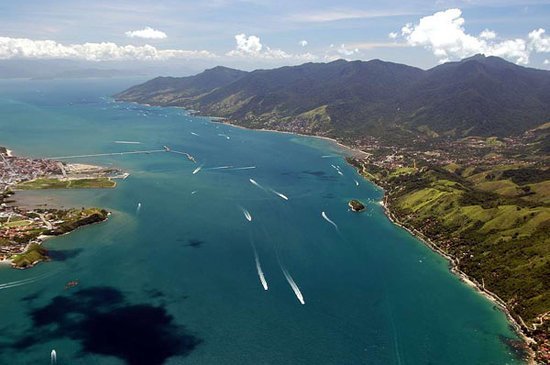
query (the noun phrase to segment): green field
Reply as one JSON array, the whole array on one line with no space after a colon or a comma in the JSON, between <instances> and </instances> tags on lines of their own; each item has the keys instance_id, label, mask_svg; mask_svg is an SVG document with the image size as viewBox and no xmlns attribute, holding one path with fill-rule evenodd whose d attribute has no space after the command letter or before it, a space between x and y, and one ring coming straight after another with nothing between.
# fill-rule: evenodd
<instances>
[{"instance_id":1,"label":"green field","mask_svg":"<svg viewBox=\"0 0 550 365\"><path fill-rule=\"evenodd\" d=\"M48 178L41 178L21 183L16 186L16 189L23 190L55 189L75 189L88 188L86 189L95 188L114 188L117 184L110 179L101 177L101 178L70 180L64 180Z\"/></svg>"}]
</instances>

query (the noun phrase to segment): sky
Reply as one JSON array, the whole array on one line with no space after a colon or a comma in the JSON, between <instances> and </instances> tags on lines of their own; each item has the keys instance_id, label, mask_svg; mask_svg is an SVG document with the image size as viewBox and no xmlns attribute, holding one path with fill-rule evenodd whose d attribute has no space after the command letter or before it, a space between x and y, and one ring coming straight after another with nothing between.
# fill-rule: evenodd
<instances>
[{"instance_id":1,"label":"sky","mask_svg":"<svg viewBox=\"0 0 550 365\"><path fill-rule=\"evenodd\" d=\"M90 63L106 63L123 66L133 64L178 66L197 70L220 65L244 69L270 68L312 62L327 62L341 58L351 60L379 59L412 65L426 69L444 62L457 60L480 53L498 56L523 66L550 69L550 1L492 0L436 0L432 1L364 0L304 0L211 0L207 1L161 0L28 0L14 1L0 0L0 60L75 60Z\"/></svg>"}]
</instances>

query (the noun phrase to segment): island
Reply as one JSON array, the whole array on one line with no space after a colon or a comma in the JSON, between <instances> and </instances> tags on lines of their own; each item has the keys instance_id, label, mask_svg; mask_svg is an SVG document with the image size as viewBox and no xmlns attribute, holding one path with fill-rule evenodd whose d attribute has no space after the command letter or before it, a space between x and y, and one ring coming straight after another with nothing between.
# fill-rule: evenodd
<instances>
[{"instance_id":1,"label":"island","mask_svg":"<svg viewBox=\"0 0 550 365\"><path fill-rule=\"evenodd\" d=\"M360 212L364 210L366 208L365 205L358 200L354 199L353 199L349 201L348 205L353 212Z\"/></svg>"},{"instance_id":2,"label":"island","mask_svg":"<svg viewBox=\"0 0 550 365\"><path fill-rule=\"evenodd\" d=\"M37 159L14 156L6 147L0 147L0 260L9 263L12 267L20 269L30 268L40 262L49 260L48 251L40 245L46 238L65 234L83 226L101 222L106 220L110 213L104 209L96 208L76 208L64 209L43 207L30 209L18 206L12 197L20 190L98 188L115 188L116 182L112 179L123 178L127 175L116 169L82 164L70 164L49 159Z\"/></svg>"}]
</instances>

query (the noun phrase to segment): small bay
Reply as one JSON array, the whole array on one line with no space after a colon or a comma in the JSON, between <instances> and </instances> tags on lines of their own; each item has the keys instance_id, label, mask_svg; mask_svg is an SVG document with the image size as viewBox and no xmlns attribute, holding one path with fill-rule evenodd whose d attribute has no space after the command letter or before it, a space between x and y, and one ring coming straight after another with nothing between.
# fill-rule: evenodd
<instances>
[{"instance_id":1,"label":"small bay","mask_svg":"<svg viewBox=\"0 0 550 365\"><path fill-rule=\"evenodd\" d=\"M449 272L448 262L404 230L390 223L379 203L384 192L359 176L345 161L345 152L330 141L288 134L247 130L212 122L209 118L193 116L184 110L113 102L108 96L140 81L135 79L91 80L0 80L0 142L21 156L44 157L102 154L138 150L156 150L168 146L171 150L189 153L198 161L194 164L183 155L169 152L91 157L66 161L112 166L131 173L113 189L32 192L25 199L35 201L42 195L55 205L103 207L113 213L107 222L86 227L44 243L54 260L23 271L0 267L0 364L48 364L51 349L56 349L58 364L459 364L522 364L508 343L518 340L501 310ZM346 202L355 198L367 204L365 213L351 213ZM65 283L77 279L80 285L66 290Z\"/></svg>"}]
</instances>

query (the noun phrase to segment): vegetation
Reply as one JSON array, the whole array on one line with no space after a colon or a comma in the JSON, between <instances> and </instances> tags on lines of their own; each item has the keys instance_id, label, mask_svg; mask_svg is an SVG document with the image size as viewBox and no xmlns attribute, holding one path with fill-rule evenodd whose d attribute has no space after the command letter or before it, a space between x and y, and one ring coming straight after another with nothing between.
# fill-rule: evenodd
<instances>
[{"instance_id":1,"label":"vegetation","mask_svg":"<svg viewBox=\"0 0 550 365\"><path fill-rule=\"evenodd\" d=\"M370 176L387 190L387 205L401 223L420 232L431 239L440 249L455 258L458 268L504 300L512 315L525 322L532 331L532 325L539 322L539 317L550 310L550 206L547 193L549 181L540 181L548 172L548 168L539 168L511 166L464 168L458 166L444 167L425 167L405 173L382 170L369 165L363 165L355 159L354 164L368 171ZM535 331L547 337L550 333L547 322ZM528 188L538 183L545 188L532 190Z\"/></svg>"},{"instance_id":2,"label":"vegetation","mask_svg":"<svg viewBox=\"0 0 550 365\"><path fill-rule=\"evenodd\" d=\"M13 256L12 259L13 266L17 268L26 268L34 265L39 262L47 259L47 251L42 247L38 244L34 243L36 244L31 244L25 252Z\"/></svg>"},{"instance_id":3,"label":"vegetation","mask_svg":"<svg viewBox=\"0 0 550 365\"><path fill-rule=\"evenodd\" d=\"M116 186L116 182L106 177L100 177L98 178L68 180L64 180L52 178L41 178L29 181L23 182L17 185L15 189L26 190L51 189L69 189L92 188L112 188Z\"/></svg>"},{"instance_id":4,"label":"vegetation","mask_svg":"<svg viewBox=\"0 0 550 365\"><path fill-rule=\"evenodd\" d=\"M348 204L351 209L356 212L359 212L365 209L365 208L364 204L357 200L353 199L354 200L350 200Z\"/></svg>"},{"instance_id":5,"label":"vegetation","mask_svg":"<svg viewBox=\"0 0 550 365\"><path fill-rule=\"evenodd\" d=\"M56 210L51 214L57 214L56 219L64 221L51 230L46 230L43 234L50 235L59 235L67 233L85 225L96 223L107 219L109 213L105 210L96 208L89 208L85 209Z\"/></svg>"},{"instance_id":6,"label":"vegetation","mask_svg":"<svg viewBox=\"0 0 550 365\"><path fill-rule=\"evenodd\" d=\"M426 71L414 67L377 60L348 62L343 60L326 63L309 63L298 66L247 72L218 67L190 77L178 78L158 78L133 87L115 96L119 100L161 105L182 106L208 115L228 118L234 123L253 128L265 128L323 135L345 139L367 136L385 137L395 141L409 139L414 136L461 138L468 135L490 137L485 140L487 146L499 146L504 143L494 136L507 136L520 134L550 119L549 88L550 72L521 67L498 58L478 55L459 62L447 63Z\"/></svg>"}]
</instances>

